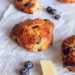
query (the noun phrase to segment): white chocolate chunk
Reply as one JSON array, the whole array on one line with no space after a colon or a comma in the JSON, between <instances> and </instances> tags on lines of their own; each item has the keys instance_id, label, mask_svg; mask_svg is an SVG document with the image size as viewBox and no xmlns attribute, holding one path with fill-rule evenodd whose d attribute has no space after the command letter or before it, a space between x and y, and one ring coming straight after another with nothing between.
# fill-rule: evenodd
<instances>
[{"instance_id":1,"label":"white chocolate chunk","mask_svg":"<svg viewBox=\"0 0 75 75\"><path fill-rule=\"evenodd\" d=\"M44 61L40 61L42 71L43 75L56 75L55 68L54 70L53 63L52 62L47 60L42 60Z\"/></svg>"}]
</instances>

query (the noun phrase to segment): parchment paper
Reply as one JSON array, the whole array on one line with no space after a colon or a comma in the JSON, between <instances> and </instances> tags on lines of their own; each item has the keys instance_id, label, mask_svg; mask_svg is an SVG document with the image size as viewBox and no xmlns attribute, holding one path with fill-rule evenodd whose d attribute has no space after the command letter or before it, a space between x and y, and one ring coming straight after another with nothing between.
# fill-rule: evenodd
<instances>
[{"instance_id":1,"label":"parchment paper","mask_svg":"<svg viewBox=\"0 0 75 75\"><path fill-rule=\"evenodd\" d=\"M24 66L22 65L26 62L24 61L31 60L34 64L34 68L31 70L29 75L42 75L41 72L39 61L42 60L52 60L53 63L57 73L57 75L75 75L75 73L71 72L70 72L65 68L63 67L61 53L61 44L63 40L67 37L71 36L71 35L75 34L75 4L64 4L60 3L55 0L39 0L41 5L41 9L37 12L33 14L30 14L24 13L20 11L15 8L14 4L10 4L8 8L4 14L0 22L0 75L19 75L19 70ZM23 21L28 18L31 19L40 18L44 19L48 19L52 22L53 22L55 26L54 35L54 41L53 46L51 46L48 50L48 51L43 52L39 52L35 53L26 51L26 50L18 45L12 40L11 39L9 35L10 35L10 32L14 25ZM54 16L49 15L45 10L45 8L48 6L52 6L52 7L57 9L59 14L61 12L62 12L61 14L61 18L60 20L56 20L52 18Z\"/></svg>"}]
</instances>

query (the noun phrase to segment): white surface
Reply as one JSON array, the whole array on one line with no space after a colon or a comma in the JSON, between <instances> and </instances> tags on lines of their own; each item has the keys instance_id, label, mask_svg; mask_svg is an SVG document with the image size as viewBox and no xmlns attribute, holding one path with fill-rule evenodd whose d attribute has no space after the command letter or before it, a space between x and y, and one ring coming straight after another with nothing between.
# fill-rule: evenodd
<instances>
[{"instance_id":1,"label":"white surface","mask_svg":"<svg viewBox=\"0 0 75 75\"><path fill-rule=\"evenodd\" d=\"M75 11L75 4L70 5L58 3L57 1L53 0L40 0L41 6L42 4L42 9L41 9L37 12L35 14L31 15L18 11L14 6L15 5L10 5L9 7L3 16L0 22L0 75L20 75L18 74L19 68L20 70L23 65L22 63L26 61L26 60L30 60L34 62L34 68L30 71L30 75L41 75L40 64L39 66L39 61L43 59L47 59L52 60L55 66L56 72L57 70L57 75L75 75L75 73L72 73L68 71L64 68L63 69L61 55L61 50L60 46L62 41L63 41L63 39L71 35L75 34L75 13L74 15ZM9 35L11 30L14 25L26 19L30 18L34 19L35 18L39 18L37 17L42 18L49 19L53 22L55 26L54 35L54 42L53 47L49 48L48 51L44 52L36 52L38 53L29 52L19 46L13 41L10 39ZM62 18L58 21L54 20L44 9L45 8L48 6L49 5L59 10L60 11L62 11ZM8 2L6 5L7 7L3 8L2 11L3 13L3 9L4 9L5 12L6 9L8 6Z\"/></svg>"},{"instance_id":2,"label":"white surface","mask_svg":"<svg viewBox=\"0 0 75 75\"><path fill-rule=\"evenodd\" d=\"M8 7L10 3L11 5L12 1L13 0L0 0L0 20L1 18Z\"/></svg>"}]
</instances>

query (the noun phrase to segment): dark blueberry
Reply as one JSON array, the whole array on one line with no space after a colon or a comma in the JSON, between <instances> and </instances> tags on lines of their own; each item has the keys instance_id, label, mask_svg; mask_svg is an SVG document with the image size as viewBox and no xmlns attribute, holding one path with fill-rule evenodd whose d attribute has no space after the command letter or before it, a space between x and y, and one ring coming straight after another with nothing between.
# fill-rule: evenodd
<instances>
[{"instance_id":1,"label":"dark blueberry","mask_svg":"<svg viewBox=\"0 0 75 75\"><path fill-rule=\"evenodd\" d=\"M52 9L49 13L52 15L54 15L58 12L57 11L56 9Z\"/></svg>"},{"instance_id":2,"label":"dark blueberry","mask_svg":"<svg viewBox=\"0 0 75 75\"><path fill-rule=\"evenodd\" d=\"M55 15L54 18L54 19L59 20L61 16L58 14L59 15Z\"/></svg>"},{"instance_id":3,"label":"dark blueberry","mask_svg":"<svg viewBox=\"0 0 75 75\"><path fill-rule=\"evenodd\" d=\"M22 11L24 11L24 9L22 8L19 9Z\"/></svg>"},{"instance_id":4,"label":"dark blueberry","mask_svg":"<svg viewBox=\"0 0 75 75\"><path fill-rule=\"evenodd\" d=\"M20 71L20 75L29 75L29 70L26 68L25 68Z\"/></svg>"},{"instance_id":5,"label":"dark blueberry","mask_svg":"<svg viewBox=\"0 0 75 75\"><path fill-rule=\"evenodd\" d=\"M49 21L49 19L44 19L44 21Z\"/></svg>"},{"instance_id":6,"label":"dark blueberry","mask_svg":"<svg viewBox=\"0 0 75 75\"><path fill-rule=\"evenodd\" d=\"M38 25L34 26L31 28L38 28Z\"/></svg>"},{"instance_id":7,"label":"dark blueberry","mask_svg":"<svg viewBox=\"0 0 75 75\"><path fill-rule=\"evenodd\" d=\"M71 66L71 63L70 62L66 62L65 61L64 66Z\"/></svg>"},{"instance_id":8,"label":"dark blueberry","mask_svg":"<svg viewBox=\"0 0 75 75\"><path fill-rule=\"evenodd\" d=\"M65 48L63 52L65 53L63 54L69 54L70 50L70 48Z\"/></svg>"},{"instance_id":9,"label":"dark blueberry","mask_svg":"<svg viewBox=\"0 0 75 75\"><path fill-rule=\"evenodd\" d=\"M75 63L73 62L66 62L65 61L64 66L75 66Z\"/></svg>"},{"instance_id":10,"label":"dark blueberry","mask_svg":"<svg viewBox=\"0 0 75 75\"><path fill-rule=\"evenodd\" d=\"M23 0L17 0L19 2Z\"/></svg>"},{"instance_id":11,"label":"dark blueberry","mask_svg":"<svg viewBox=\"0 0 75 75\"><path fill-rule=\"evenodd\" d=\"M29 7L29 3L27 3L23 5L27 7L28 5Z\"/></svg>"},{"instance_id":12,"label":"dark blueberry","mask_svg":"<svg viewBox=\"0 0 75 75\"><path fill-rule=\"evenodd\" d=\"M70 68L69 71L72 71Z\"/></svg>"},{"instance_id":13,"label":"dark blueberry","mask_svg":"<svg viewBox=\"0 0 75 75\"><path fill-rule=\"evenodd\" d=\"M39 52L43 50L39 49L38 49Z\"/></svg>"},{"instance_id":14,"label":"dark blueberry","mask_svg":"<svg viewBox=\"0 0 75 75\"><path fill-rule=\"evenodd\" d=\"M51 7L47 7L47 12L49 12L53 9Z\"/></svg>"},{"instance_id":15,"label":"dark blueberry","mask_svg":"<svg viewBox=\"0 0 75 75\"><path fill-rule=\"evenodd\" d=\"M51 15L55 15L57 12L57 10L55 9L50 8L52 7L47 7L47 12L51 14Z\"/></svg>"},{"instance_id":16,"label":"dark blueberry","mask_svg":"<svg viewBox=\"0 0 75 75\"><path fill-rule=\"evenodd\" d=\"M25 64L25 66L28 70L29 69L33 68L33 63L31 61L27 61Z\"/></svg>"}]
</instances>

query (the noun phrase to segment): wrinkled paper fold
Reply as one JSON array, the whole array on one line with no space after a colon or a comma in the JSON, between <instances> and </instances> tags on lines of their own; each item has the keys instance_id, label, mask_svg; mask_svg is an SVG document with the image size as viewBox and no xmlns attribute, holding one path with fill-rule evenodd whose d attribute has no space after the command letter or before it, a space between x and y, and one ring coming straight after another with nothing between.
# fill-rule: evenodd
<instances>
[{"instance_id":1,"label":"wrinkled paper fold","mask_svg":"<svg viewBox=\"0 0 75 75\"><path fill-rule=\"evenodd\" d=\"M53 61L54 64L57 71L57 74L60 75L75 75L75 73L69 72L64 68L63 68L62 64L61 49L61 43L65 38L74 34L75 34L75 4L67 4L69 5L65 4L59 3L53 0L51 0L51 3L50 0L40 0L41 6L42 6L40 10L33 14L29 14L21 12L22 11L17 10L13 4L9 5L8 9L7 9L2 18L0 22L0 75L18 75L18 71L20 70L23 65L22 65L25 61L29 60L33 61L34 65L34 68L30 71L30 75L41 75L39 61L44 59L48 59ZM55 26L54 35L54 43L52 47L47 50L49 51L43 52L36 52L38 53L29 52L19 46L12 40L11 40L10 36L10 32L14 25L23 21L26 19L36 19L34 18L39 18L48 19L52 22L53 22ZM54 20L51 15L48 14L45 10L46 7L49 6L49 5L55 8L60 12L62 12L61 16L62 16L60 20Z\"/></svg>"}]
</instances>

